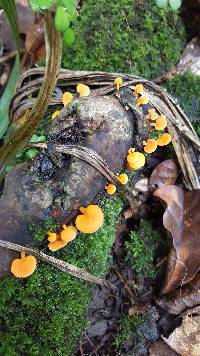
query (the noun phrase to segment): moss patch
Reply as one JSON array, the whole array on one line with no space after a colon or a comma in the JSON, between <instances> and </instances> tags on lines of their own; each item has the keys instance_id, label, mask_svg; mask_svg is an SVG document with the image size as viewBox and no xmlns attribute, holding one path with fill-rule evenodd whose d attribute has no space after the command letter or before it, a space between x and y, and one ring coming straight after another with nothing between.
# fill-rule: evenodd
<instances>
[{"instance_id":1,"label":"moss patch","mask_svg":"<svg viewBox=\"0 0 200 356\"><path fill-rule=\"evenodd\" d=\"M0 281L1 296L0 311L0 354L5 356L30 355L40 355L51 356L55 355L71 356L78 344L78 340L85 329L88 325L87 315L87 309L91 299L91 290L92 286L86 283L68 275L48 265L39 262L36 272L26 280L20 280L13 277L10 277ZM59 251L53 255L73 264L84 268L94 274L103 276L106 272L108 259L115 235L115 226L117 219L122 207L122 201L118 198L110 197L104 200L102 207L105 215L105 223L100 231L92 235L79 234L77 238L71 243L69 247ZM46 233L51 226L51 222L38 228L34 227L36 240L41 242L45 238L46 241Z\"/></svg>"},{"instance_id":2,"label":"moss patch","mask_svg":"<svg viewBox=\"0 0 200 356\"><path fill-rule=\"evenodd\" d=\"M101 0L97 1L91 0L83 1L80 12L80 16L74 26L76 37L76 41L72 48L68 48L64 47L62 61L62 65L68 69L87 70L97 70L123 72L127 72L143 76L150 79L159 76L178 62L184 43L184 27L177 12L163 10L156 8L154 0L135 1L131 0L122 0L119 2L112 0Z\"/></svg>"},{"instance_id":3,"label":"moss patch","mask_svg":"<svg viewBox=\"0 0 200 356\"><path fill-rule=\"evenodd\" d=\"M135 273L146 278L156 278L156 270L154 266L154 262L155 254L158 244L160 240L160 236L156 230L155 231L150 222L141 219L140 227L138 231L131 231L131 237L130 241L127 241L125 245L127 253L127 259L130 263Z\"/></svg>"},{"instance_id":4,"label":"moss patch","mask_svg":"<svg viewBox=\"0 0 200 356\"><path fill-rule=\"evenodd\" d=\"M141 333L139 328L140 326L144 321L144 316L140 315L137 315L129 317L126 315L122 314L119 319L118 324L118 329L114 339L114 345L117 350L118 350L123 347L123 344L127 342L133 333L136 341L140 336L141 338Z\"/></svg>"},{"instance_id":5,"label":"moss patch","mask_svg":"<svg viewBox=\"0 0 200 356\"><path fill-rule=\"evenodd\" d=\"M177 98L180 105L191 120L195 126L199 126L199 135L200 133L200 76L195 75L190 72L187 72L183 75L178 75L169 80L164 83L164 85L173 96Z\"/></svg>"}]
</instances>

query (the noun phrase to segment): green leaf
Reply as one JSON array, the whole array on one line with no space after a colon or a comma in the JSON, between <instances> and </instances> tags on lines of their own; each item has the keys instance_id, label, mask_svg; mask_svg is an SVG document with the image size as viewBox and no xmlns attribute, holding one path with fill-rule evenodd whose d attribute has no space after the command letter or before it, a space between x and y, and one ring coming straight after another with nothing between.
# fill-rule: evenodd
<instances>
[{"instance_id":1,"label":"green leaf","mask_svg":"<svg viewBox=\"0 0 200 356\"><path fill-rule=\"evenodd\" d=\"M162 8L167 8L168 2L168 0L156 0L156 3L157 7Z\"/></svg>"},{"instance_id":2,"label":"green leaf","mask_svg":"<svg viewBox=\"0 0 200 356\"><path fill-rule=\"evenodd\" d=\"M38 142L46 142L46 136L43 135L39 136L35 134L34 133L30 140L31 143Z\"/></svg>"},{"instance_id":3,"label":"green leaf","mask_svg":"<svg viewBox=\"0 0 200 356\"><path fill-rule=\"evenodd\" d=\"M38 0L29 0L29 4L33 12L37 12L40 11L40 8L38 4Z\"/></svg>"},{"instance_id":4,"label":"green leaf","mask_svg":"<svg viewBox=\"0 0 200 356\"><path fill-rule=\"evenodd\" d=\"M68 46L72 46L75 41L75 36L74 31L70 28L68 28L64 33L63 37L64 43Z\"/></svg>"},{"instance_id":5,"label":"green leaf","mask_svg":"<svg viewBox=\"0 0 200 356\"><path fill-rule=\"evenodd\" d=\"M64 6L67 12L70 17L71 21L75 21L77 17L77 14L76 5L73 0L63 0L63 5L64 3L63 7Z\"/></svg>"},{"instance_id":6,"label":"green leaf","mask_svg":"<svg viewBox=\"0 0 200 356\"><path fill-rule=\"evenodd\" d=\"M16 7L15 2L14 0L0 0L0 8L3 8L6 14L10 24L18 52L19 54L19 31L17 15Z\"/></svg>"},{"instance_id":7,"label":"green leaf","mask_svg":"<svg viewBox=\"0 0 200 356\"><path fill-rule=\"evenodd\" d=\"M20 70L19 57L17 54L16 58L15 63L12 69L11 74L3 94L0 99L0 139L1 139L5 132L9 124L9 107L10 101L14 93L16 85L17 80L19 76Z\"/></svg>"},{"instance_id":8,"label":"green leaf","mask_svg":"<svg viewBox=\"0 0 200 356\"><path fill-rule=\"evenodd\" d=\"M26 154L27 158L31 159L35 157L38 153L38 150L35 148L31 148L27 150Z\"/></svg>"},{"instance_id":9,"label":"green leaf","mask_svg":"<svg viewBox=\"0 0 200 356\"><path fill-rule=\"evenodd\" d=\"M172 10L176 11L177 10L181 7L182 1L183 0L169 0L169 4Z\"/></svg>"},{"instance_id":10,"label":"green leaf","mask_svg":"<svg viewBox=\"0 0 200 356\"><path fill-rule=\"evenodd\" d=\"M66 11L64 7L58 6L56 10L55 18L54 22L55 24L55 28L57 32L65 32L70 25L70 18Z\"/></svg>"}]
</instances>

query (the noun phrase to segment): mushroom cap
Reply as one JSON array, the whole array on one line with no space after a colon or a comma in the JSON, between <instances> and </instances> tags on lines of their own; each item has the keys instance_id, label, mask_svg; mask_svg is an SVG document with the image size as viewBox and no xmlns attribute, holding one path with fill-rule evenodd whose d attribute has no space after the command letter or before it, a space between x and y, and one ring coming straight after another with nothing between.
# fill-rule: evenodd
<instances>
[{"instance_id":1,"label":"mushroom cap","mask_svg":"<svg viewBox=\"0 0 200 356\"><path fill-rule=\"evenodd\" d=\"M51 117L53 121L58 114L59 116L60 111L58 110L54 112L51 116Z\"/></svg>"},{"instance_id":2,"label":"mushroom cap","mask_svg":"<svg viewBox=\"0 0 200 356\"><path fill-rule=\"evenodd\" d=\"M135 95L140 94L143 92L143 88L144 89L142 84L137 84L135 87L134 95L137 94Z\"/></svg>"},{"instance_id":3,"label":"mushroom cap","mask_svg":"<svg viewBox=\"0 0 200 356\"><path fill-rule=\"evenodd\" d=\"M147 141L143 143L144 145L144 151L147 153L153 153L157 148L157 141L154 139L148 139Z\"/></svg>"},{"instance_id":4,"label":"mushroom cap","mask_svg":"<svg viewBox=\"0 0 200 356\"><path fill-rule=\"evenodd\" d=\"M121 77L116 77L114 81L115 84L118 85L122 85L123 81Z\"/></svg>"},{"instance_id":5,"label":"mushroom cap","mask_svg":"<svg viewBox=\"0 0 200 356\"><path fill-rule=\"evenodd\" d=\"M163 133L161 137L157 139L157 145L159 146L163 146L168 145L171 141L171 135L168 133Z\"/></svg>"},{"instance_id":6,"label":"mushroom cap","mask_svg":"<svg viewBox=\"0 0 200 356\"><path fill-rule=\"evenodd\" d=\"M64 106L68 105L73 99L73 97L72 93L68 92L64 92L62 98L62 102Z\"/></svg>"},{"instance_id":7,"label":"mushroom cap","mask_svg":"<svg viewBox=\"0 0 200 356\"><path fill-rule=\"evenodd\" d=\"M53 242L51 242L48 244L48 248L52 251L53 251L53 252L58 250L66 246L67 244L67 242L63 241L60 239L57 240Z\"/></svg>"},{"instance_id":8,"label":"mushroom cap","mask_svg":"<svg viewBox=\"0 0 200 356\"><path fill-rule=\"evenodd\" d=\"M86 85L80 83L80 84L77 85L76 89L79 94L80 97L89 96L90 92L90 88Z\"/></svg>"},{"instance_id":9,"label":"mushroom cap","mask_svg":"<svg viewBox=\"0 0 200 356\"><path fill-rule=\"evenodd\" d=\"M118 181L122 184L126 184L128 181L128 176L124 173L122 174L121 174L118 176L117 177Z\"/></svg>"},{"instance_id":10,"label":"mushroom cap","mask_svg":"<svg viewBox=\"0 0 200 356\"><path fill-rule=\"evenodd\" d=\"M33 256L28 256L22 258L13 260L12 264L11 265L11 271L16 277L21 278L25 278L29 276L35 271L37 264L36 258Z\"/></svg>"},{"instance_id":11,"label":"mushroom cap","mask_svg":"<svg viewBox=\"0 0 200 356\"><path fill-rule=\"evenodd\" d=\"M164 130L167 126L167 120L165 115L161 115L157 118L156 122L151 124L151 125L156 127L154 128L157 130Z\"/></svg>"},{"instance_id":12,"label":"mushroom cap","mask_svg":"<svg viewBox=\"0 0 200 356\"><path fill-rule=\"evenodd\" d=\"M113 195L116 191L116 186L115 185L110 183L111 184L108 184L105 188L107 192L109 195Z\"/></svg>"},{"instance_id":13,"label":"mushroom cap","mask_svg":"<svg viewBox=\"0 0 200 356\"><path fill-rule=\"evenodd\" d=\"M57 240L58 236L57 237L57 233L53 233L50 231L48 231L47 235L48 233L48 240L49 242L53 242Z\"/></svg>"},{"instance_id":14,"label":"mushroom cap","mask_svg":"<svg viewBox=\"0 0 200 356\"><path fill-rule=\"evenodd\" d=\"M144 95L140 96L137 100L136 105L137 106L148 104L149 100L148 96Z\"/></svg>"},{"instance_id":15,"label":"mushroom cap","mask_svg":"<svg viewBox=\"0 0 200 356\"><path fill-rule=\"evenodd\" d=\"M146 115L146 118L151 120L155 120L159 117L158 112L157 114L154 108L152 108L148 110L148 115Z\"/></svg>"},{"instance_id":16,"label":"mushroom cap","mask_svg":"<svg viewBox=\"0 0 200 356\"><path fill-rule=\"evenodd\" d=\"M93 233L97 231L103 224L104 219L104 215L102 210L99 206L95 205L90 205L86 208L80 208L80 211L84 214L82 215L78 215L75 222L76 226L78 230L84 233Z\"/></svg>"},{"instance_id":17,"label":"mushroom cap","mask_svg":"<svg viewBox=\"0 0 200 356\"><path fill-rule=\"evenodd\" d=\"M60 234L60 236L61 240L68 243L69 242L76 238L77 233L77 229L73 226L69 226L63 225L63 229Z\"/></svg>"},{"instance_id":18,"label":"mushroom cap","mask_svg":"<svg viewBox=\"0 0 200 356\"><path fill-rule=\"evenodd\" d=\"M131 169L135 169L135 170L139 169L145 165L145 157L143 153L139 152L131 152L133 153L129 153L127 157L128 164L128 168Z\"/></svg>"}]
</instances>

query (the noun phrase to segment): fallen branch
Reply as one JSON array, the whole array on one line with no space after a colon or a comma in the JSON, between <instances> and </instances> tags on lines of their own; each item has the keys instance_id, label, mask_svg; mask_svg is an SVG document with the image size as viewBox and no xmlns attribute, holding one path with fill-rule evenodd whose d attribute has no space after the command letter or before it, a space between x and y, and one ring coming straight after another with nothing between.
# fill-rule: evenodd
<instances>
[{"instance_id":1,"label":"fallen branch","mask_svg":"<svg viewBox=\"0 0 200 356\"><path fill-rule=\"evenodd\" d=\"M0 240L0 247L20 252L23 251L28 254L33 256L40 260L50 264L51 265L60 270L82 280L84 280L88 282L100 285L112 289L116 287L113 284L91 274L77 267L66 262L38 251L31 248L26 247L6 241Z\"/></svg>"}]
</instances>

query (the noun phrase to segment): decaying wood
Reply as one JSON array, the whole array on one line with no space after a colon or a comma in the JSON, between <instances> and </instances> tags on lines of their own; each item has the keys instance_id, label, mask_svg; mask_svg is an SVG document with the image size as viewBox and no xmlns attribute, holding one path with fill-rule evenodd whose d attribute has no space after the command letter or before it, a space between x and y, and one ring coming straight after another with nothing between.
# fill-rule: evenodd
<instances>
[{"instance_id":1,"label":"decaying wood","mask_svg":"<svg viewBox=\"0 0 200 356\"><path fill-rule=\"evenodd\" d=\"M74 87L81 82L92 87L91 95L107 95L112 94L115 88L113 83L115 77L120 75L123 79L123 86L127 86L133 89L136 84L141 83L144 85L144 94L148 95L150 104L161 114L165 114L168 120L168 128L169 132L172 136L172 142L183 174L185 185L189 190L196 189L200 189L200 183L195 164L192 159L192 155L198 157L200 149L200 141L193 128L188 118L182 110L177 104L177 102L166 90L152 82L136 76L116 73L77 71L72 71L61 69L58 78L58 87ZM22 74L19 80L18 85L17 92L13 99L11 107L11 121L14 122L29 108L33 105L35 99L29 100L30 94L37 94L43 78L44 72L44 68L34 68ZM61 98L52 98L50 105L61 104Z\"/></svg>"},{"instance_id":2,"label":"decaying wood","mask_svg":"<svg viewBox=\"0 0 200 356\"><path fill-rule=\"evenodd\" d=\"M45 262L62 271L68 273L73 276L91 283L93 283L104 286L110 288L114 288L114 285L98 277L94 276L91 274L75 266L51 256L47 255L42 252L37 251L33 249L16 244L9 242L1 240L0 241L0 246L4 248L9 249L16 251L23 251L28 254L33 256L40 260Z\"/></svg>"}]
</instances>

